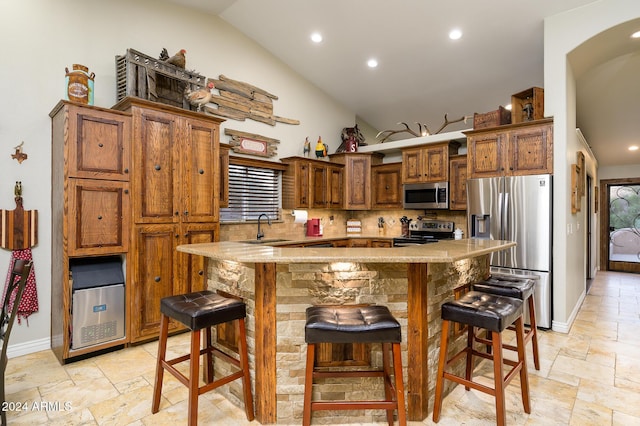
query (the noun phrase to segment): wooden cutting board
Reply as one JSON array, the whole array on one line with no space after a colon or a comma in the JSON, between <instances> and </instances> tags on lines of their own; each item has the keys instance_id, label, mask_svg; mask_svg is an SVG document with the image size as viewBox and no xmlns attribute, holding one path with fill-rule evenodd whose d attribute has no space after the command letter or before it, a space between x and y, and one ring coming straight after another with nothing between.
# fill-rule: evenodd
<instances>
[{"instance_id":1,"label":"wooden cutting board","mask_svg":"<svg viewBox=\"0 0 640 426\"><path fill-rule=\"evenodd\" d=\"M0 209L1 226L0 231L0 247L9 250L16 250L30 248L37 244L37 227L38 210L29 210L25 211L22 204L22 197L15 198L16 204L16 209L12 210L8 210Z\"/></svg>"}]
</instances>

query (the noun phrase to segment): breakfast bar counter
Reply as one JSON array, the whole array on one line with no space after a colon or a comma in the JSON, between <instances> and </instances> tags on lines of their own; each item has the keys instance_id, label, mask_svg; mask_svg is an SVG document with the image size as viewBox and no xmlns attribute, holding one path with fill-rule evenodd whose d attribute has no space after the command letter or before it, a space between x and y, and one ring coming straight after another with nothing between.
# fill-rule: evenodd
<instances>
[{"instance_id":1,"label":"breakfast bar counter","mask_svg":"<svg viewBox=\"0 0 640 426\"><path fill-rule=\"evenodd\" d=\"M515 243L507 241L463 239L414 246L387 248L295 248L237 242L227 242L181 245L177 249L182 252L205 257L208 289L243 298L247 306L248 342L255 399L256 419L263 424L300 424L302 416L305 348L304 329L306 308L313 305L378 304L387 306L402 325L403 346L403 373L407 395L407 419L417 421L425 419L432 408L440 329L440 305L465 290L470 283L487 277L489 273L489 253L513 247ZM381 411L349 417L349 412L323 412L325 422L337 423L385 421L385 412ZM330 383L321 384L321 390L348 399L350 392L362 394L381 392L382 387L373 383L355 384L352 389L338 388ZM241 390L232 383L219 389L228 398L242 406ZM365 362L374 367L379 366L380 350L372 348L372 354L346 362ZM329 352L327 362L337 362Z\"/></svg>"}]
</instances>

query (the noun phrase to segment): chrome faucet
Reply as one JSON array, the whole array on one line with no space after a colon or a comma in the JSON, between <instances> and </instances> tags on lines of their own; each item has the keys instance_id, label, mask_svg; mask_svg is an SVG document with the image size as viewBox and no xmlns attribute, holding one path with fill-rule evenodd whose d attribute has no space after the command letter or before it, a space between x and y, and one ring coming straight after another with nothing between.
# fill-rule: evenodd
<instances>
[{"instance_id":1,"label":"chrome faucet","mask_svg":"<svg viewBox=\"0 0 640 426\"><path fill-rule=\"evenodd\" d=\"M260 214L258 218L258 223L257 240L261 240L264 236L264 234L261 230L261 219L263 216L267 218L268 224L270 226L271 226L271 222L269 217L267 216L269 215L262 213L264 214Z\"/></svg>"}]
</instances>

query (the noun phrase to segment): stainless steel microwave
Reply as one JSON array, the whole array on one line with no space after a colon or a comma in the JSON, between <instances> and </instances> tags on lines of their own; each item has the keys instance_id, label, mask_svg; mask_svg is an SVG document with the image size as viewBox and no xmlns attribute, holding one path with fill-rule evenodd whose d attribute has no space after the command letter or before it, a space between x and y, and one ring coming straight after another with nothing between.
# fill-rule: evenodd
<instances>
[{"instance_id":1,"label":"stainless steel microwave","mask_svg":"<svg viewBox=\"0 0 640 426\"><path fill-rule=\"evenodd\" d=\"M437 182L435 183L427 183L403 184L403 205L405 209L449 209L449 182Z\"/></svg>"}]
</instances>

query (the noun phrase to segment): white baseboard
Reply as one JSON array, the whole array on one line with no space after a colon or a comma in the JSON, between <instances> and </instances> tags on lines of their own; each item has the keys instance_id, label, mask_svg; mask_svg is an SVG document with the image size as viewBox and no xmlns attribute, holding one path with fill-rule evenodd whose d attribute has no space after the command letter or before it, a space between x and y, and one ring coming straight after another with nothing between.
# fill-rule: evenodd
<instances>
[{"instance_id":1,"label":"white baseboard","mask_svg":"<svg viewBox=\"0 0 640 426\"><path fill-rule=\"evenodd\" d=\"M586 297L586 291L583 291L570 316L567 322L552 321L552 330L558 332L565 333L569 333L571 327L576 318L581 306L584 301Z\"/></svg>"},{"instance_id":2,"label":"white baseboard","mask_svg":"<svg viewBox=\"0 0 640 426\"><path fill-rule=\"evenodd\" d=\"M31 341L23 343L15 344L10 344L7 349L7 355L9 359L16 357L25 355L45 350L49 350L51 348L50 341L50 337L40 339Z\"/></svg>"}]
</instances>

